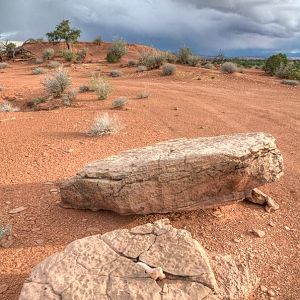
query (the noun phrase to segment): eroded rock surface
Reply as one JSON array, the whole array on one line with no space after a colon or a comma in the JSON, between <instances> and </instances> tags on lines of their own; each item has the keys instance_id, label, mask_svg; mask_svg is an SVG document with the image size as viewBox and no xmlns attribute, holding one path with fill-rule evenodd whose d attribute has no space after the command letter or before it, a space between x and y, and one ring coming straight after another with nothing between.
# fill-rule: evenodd
<instances>
[{"instance_id":1,"label":"eroded rock surface","mask_svg":"<svg viewBox=\"0 0 300 300\"><path fill-rule=\"evenodd\" d=\"M224 299L239 300L246 299L250 293L249 288L244 288L245 284L252 287L247 271L227 260L223 261L214 259L214 270L218 270L218 266L235 269L225 272L219 269L218 273L227 275L221 277L221 284L228 285L225 289L217 284L214 272L210 265L209 259L204 249L197 241L193 239L188 231L173 228L167 219L158 221L153 224L147 224L136 227L130 230L125 229L113 231L105 234L92 236L77 240L68 245L63 252L56 253L45 260L34 268L31 274L23 286L19 300L94 299L107 299L111 300L138 299L177 300L193 299L202 300ZM161 267L167 278L156 281L149 276L138 262L142 262L152 267ZM233 284L233 288L228 287ZM243 294L243 290L248 292Z\"/></svg>"},{"instance_id":2,"label":"eroded rock surface","mask_svg":"<svg viewBox=\"0 0 300 300\"><path fill-rule=\"evenodd\" d=\"M253 188L278 180L283 173L282 156L277 148L275 139L270 135L262 133L251 133L205 138L173 140L138 149L130 150L119 155L96 161L86 166L83 171L61 186L62 206L82 209L101 210L111 210L121 214L138 214L163 213L196 209L222 205L245 199L250 196Z\"/></svg>"}]
</instances>

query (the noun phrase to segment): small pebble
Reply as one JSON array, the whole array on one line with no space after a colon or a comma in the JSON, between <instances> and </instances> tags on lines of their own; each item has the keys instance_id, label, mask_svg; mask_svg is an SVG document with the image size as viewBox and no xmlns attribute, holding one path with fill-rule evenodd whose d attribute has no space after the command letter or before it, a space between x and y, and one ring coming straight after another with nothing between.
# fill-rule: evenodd
<instances>
[{"instance_id":1,"label":"small pebble","mask_svg":"<svg viewBox=\"0 0 300 300\"><path fill-rule=\"evenodd\" d=\"M289 228L291 227L286 226L283 227L288 231L292 230Z\"/></svg>"},{"instance_id":2,"label":"small pebble","mask_svg":"<svg viewBox=\"0 0 300 300\"><path fill-rule=\"evenodd\" d=\"M262 238L263 237L265 236L265 232L261 230L257 229L252 229L252 233L258 237Z\"/></svg>"}]
</instances>

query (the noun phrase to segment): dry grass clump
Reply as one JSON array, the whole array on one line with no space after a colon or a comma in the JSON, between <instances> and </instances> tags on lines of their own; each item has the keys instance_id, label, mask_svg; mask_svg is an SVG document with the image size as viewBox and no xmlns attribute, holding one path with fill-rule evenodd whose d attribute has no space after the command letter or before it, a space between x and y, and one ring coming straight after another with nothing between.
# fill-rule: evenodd
<instances>
[{"instance_id":1,"label":"dry grass clump","mask_svg":"<svg viewBox=\"0 0 300 300\"><path fill-rule=\"evenodd\" d=\"M176 73L176 66L172 64L164 64L162 70L162 75L164 76L168 76L172 75Z\"/></svg>"},{"instance_id":2,"label":"dry grass clump","mask_svg":"<svg viewBox=\"0 0 300 300\"><path fill-rule=\"evenodd\" d=\"M147 67L143 65L141 65L137 67L137 72L143 72L147 71Z\"/></svg>"},{"instance_id":3,"label":"dry grass clump","mask_svg":"<svg viewBox=\"0 0 300 300\"><path fill-rule=\"evenodd\" d=\"M284 79L283 81L282 79L282 84L291 85L291 86L295 86L299 85L299 81L297 80L292 80Z\"/></svg>"},{"instance_id":4,"label":"dry grass clump","mask_svg":"<svg viewBox=\"0 0 300 300\"><path fill-rule=\"evenodd\" d=\"M45 78L42 82L45 88L48 93L55 97L60 97L63 93L71 84L71 79L67 71L62 68L60 68L60 69L50 76Z\"/></svg>"},{"instance_id":5,"label":"dry grass clump","mask_svg":"<svg viewBox=\"0 0 300 300\"><path fill-rule=\"evenodd\" d=\"M76 98L78 93L77 92L73 87L72 89L68 90L67 93L62 96L63 101L64 105L69 106L71 105Z\"/></svg>"},{"instance_id":6,"label":"dry grass clump","mask_svg":"<svg viewBox=\"0 0 300 300\"><path fill-rule=\"evenodd\" d=\"M138 91L137 98L140 99L145 99L149 97L150 95L151 94L146 91L140 91L139 93Z\"/></svg>"},{"instance_id":7,"label":"dry grass clump","mask_svg":"<svg viewBox=\"0 0 300 300\"><path fill-rule=\"evenodd\" d=\"M32 72L33 75L38 75L43 74L47 71L43 68L37 67L33 69Z\"/></svg>"},{"instance_id":8,"label":"dry grass clump","mask_svg":"<svg viewBox=\"0 0 300 300\"><path fill-rule=\"evenodd\" d=\"M36 58L35 63L36 64L43 64L44 60L41 58Z\"/></svg>"},{"instance_id":9,"label":"dry grass clump","mask_svg":"<svg viewBox=\"0 0 300 300\"><path fill-rule=\"evenodd\" d=\"M61 63L57 61L51 61L48 65L48 67L53 69L57 68L61 66Z\"/></svg>"},{"instance_id":10,"label":"dry grass clump","mask_svg":"<svg viewBox=\"0 0 300 300\"><path fill-rule=\"evenodd\" d=\"M44 61L47 60L49 60L54 57L54 49L50 48L46 48L48 49L44 49L42 55Z\"/></svg>"},{"instance_id":11,"label":"dry grass clump","mask_svg":"<svg viewBox=\"0 0 300 300\"><path fill-rule=\"evenodd\" d=\"M87 85L81 85L79 88L79 92L82 93L88 92L91 91L90 87Z\"/></svg>"},{"instance_id":12,"label":"dry grass clump","mask_svg":"<svg viewBox=\"0 0 300 300\"><path fill-rule=\"evenodd\" d=\"M231 74L237 72L239 70L236 64L231 62L226 62L221 65L221 71L224 73Z\"/></svg>"},{"instance_id":13,"label":"dry grass clump","mask_svg":"<svg viewBox=\"0 0 300 300\"><path fill-rule=\"evenodd\" d=\"M110 76L113 77L118 77L122 76L122 71L120 70L114 69L116 70L111 70L110 72Z\"/></svg>"},{"instance_id":14,"label":"dry grass clump","mask_svg":"<svg viewBox=\"0 0 300 300\"><path fill-rule=\"evenodd\" d=\"M117 117L115 116L109 116L106 112L105 114L98 116L95 120L91 128L88 133L88 135L93 136L100 136L112 134L117 132L122 128L121 123Z\"/></svg>"},{"instance_id":15,"label":"dry grass clump","mask_svg":"<svg viewBox=\"0 0 300 300\"><path fill-rule=\"evenodd\" d=\"M103 100L107 99L112 90L111 84L102 76L93 76L91 80L90 81L90 90L95 91L95 92L97 95L99 100Z\"/></svg>"},{"instance_id":16,"label":"dry grass clump","mask_svg":"<svg viewBox=\"0 0 300 300\"><path fill-rule=\"evenodd\" d=\"M115 99L112 103L112 108L117 109L124 108L124 107L127 103L128 101L126 97L122 97Z\"/></svg>"},{"instance_id":17,"label":"dry grass clump","mask_svg":"<svg viewBox=\"0 0 300 300\"><path fill-rule=\"evenodd\" d=\"M14 112L19 111L19 108L15 107L9 102L4 102L0 103L0 112Z\"/></svg>"},{"instance_id":18,"label":"dry grass clump","mask_svg":"<svg viewBox=\"0 0 300 300\"><path fill-rule=\"evenodd\" d=\"M208 69L213 69L214 67L215 66L211 63L205 63L207 64L203 65L203 68Z\"/></svg>"},{"instance_id":19,"label":"dry grass clump","mask_svg":"<svg viewBox=\"0 0 300 300\"><path fill-rule=\"evenodd\" d=\"M0 69L4 69L8 67L8 64L4 62L1 62L0 65Z\"/></svg>"},{"instance_id":20,"label":"dry grass clump","mask_svg":"<svg viewBox=\"0 0 300 300\"><path fill-rule=\"evenodd\" d=\"M130 67L134 67L138 65L138 62L135 60L130 60L127 62L127 66Z\"/></svg>"}]
</instances>

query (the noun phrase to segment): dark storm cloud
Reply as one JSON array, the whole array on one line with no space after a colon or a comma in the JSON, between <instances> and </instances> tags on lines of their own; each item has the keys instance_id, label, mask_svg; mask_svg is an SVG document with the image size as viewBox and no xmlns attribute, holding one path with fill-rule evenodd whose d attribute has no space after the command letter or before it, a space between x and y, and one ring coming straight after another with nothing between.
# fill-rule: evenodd
<instances>
[{"instance_id":1,"label":"dark storm cloud","mask_svg":"<svg viewBox=\"0 0 300 300\"><path fill-rule=\"evenodd\" d=\"M221 49L228 52L237 50L253 52L262 50L275 49L290 51L296 51L300 40L299 36L300 28L300 0L272 1L260 0L248 0L244 1L230 0L226 1L208 0L201 1L193 0L113 0L13 0L0 0L0 32L10 34L11 39L25 39L29 37L41 37L64 18L70 19L75 26L81 28L83 32L82 39L91 39L100 34L106 39L111 39L122 36L132 42L142 42L165 48L174 49L185 44L191 46L196 52L205 53L216 53Z\"/></svg>"}]
</instances>

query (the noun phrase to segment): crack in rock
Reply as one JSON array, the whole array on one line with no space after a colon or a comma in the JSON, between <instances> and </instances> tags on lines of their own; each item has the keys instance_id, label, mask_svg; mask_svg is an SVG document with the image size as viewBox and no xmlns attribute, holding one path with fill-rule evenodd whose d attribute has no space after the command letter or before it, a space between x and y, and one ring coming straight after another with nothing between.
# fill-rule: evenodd
<instances>
[{"instance_id":1,"label":"crack in rock","mask_svg":"<svg viewBox=\"0 0 300 300\"><path fill-rule=\"evenodd\" d=\"M20 300L81 299L107 299L111 300L124 299L139 299L143 300L200 299L206 300L223 299L239 300L244 299L241 294L236 293L237 288L249 292L244 286L250 284L249 273L246 268L234 267L233 271L219 269L214 258L214 271L210 265L210 261L203 247L185 230L172 228L167 218L153 223L138 226L130 230L124 229L117 230L101 235L90 236L73 242L67 246L64 251L52 255L35 267L28 280L24 284L20 296ZM155 282L138 263L139 260L151 267L161 268L166 278ZM216 284L216 276L223 273L233 277L225 280L222 276ZM226 262L219 262L220 266L230 268L234 264ZM237 280L241 280L235 288L229 288L233 283L237 284ZM230 298L226 298L229 294Z\"/></svg>"}]
</instances>

